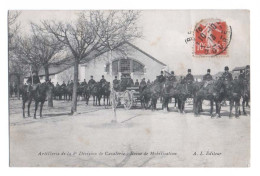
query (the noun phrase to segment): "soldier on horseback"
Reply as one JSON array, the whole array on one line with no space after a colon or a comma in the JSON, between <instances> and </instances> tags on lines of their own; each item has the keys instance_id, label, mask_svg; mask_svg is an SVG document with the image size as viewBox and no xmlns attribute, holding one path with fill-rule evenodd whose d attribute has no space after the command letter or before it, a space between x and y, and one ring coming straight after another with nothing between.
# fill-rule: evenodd
<instances>
[{"instance_id":1,"label":"soldier on horseback","mask_svg":"<svg viewBox=\"0 0 260 176\"><path fill-rule=\"evenodd\" d=\"M66 87L65 81L63 81L63 84L61 86L62 88Z\"/></svg>"},{"instance_id":2,"label":"soldier on horseback","mask_svg":"<svg viewBox=\"0 0 260 176\"><path fill-rule=\"evenodd\" d=\"M81 86L83 86L87 85L86 79L84 79L84 80L81 84Z\"/></svg>"},{"instance_id":3,"label":"soldier on horseback","mask_svg":"<svg viewBox=\"0 0 260 176\"><path fill-rule=\"evenodd\" d=\"M142 87L146 86L146 82L144 77L140 83L140 87Z\"/></svg>"},{"instance_id":4,"label":"soldier on horseback","mask_svg":"<svg viewBox=\"0 0 260 176\"><path fill-rule=\"evenodd\" d=\"M246 76L244 76L247 81L249 82L250 80L250 67L248 64L245 69L244 75Z\"/></svg>"},{"instance_id":5,"label":"soldier on horseback","mask_svg":"<svg viewBox=\"0 0 260 176\"><path fill-rule=\"evenodd\" d=\"M92 74L91 77L91 78L88 82L89 85L95 84L96 82L93 78Z\"/></svg>"},{"instance_id":6,"label":"soldier on horseback","mask_svg":"<svg viewBox=\"0 0 260 176\"><path fill-rule=\"evenodd\" d=\"M222 75L222 79L227 81L230 82L233 80L232 74L229 72L229 67L227 66L226 65L224 69L225 71Z\"/></svg>"},{"instance_id":7,"label":"soldier on horseback","mask_svg":"<svg viewBox=\"0 0 260 176\"><path fill-rule=\"evenodd\" d=\"M136 81L134 85L135 87L139 87L139 82L137 78Z\"/></svg>"},{"instance_id":8,"label":"soldier on horseback","mask_svg":"<svg viewBox=\"0 0 260 176\"><path fill-rule=\"evenodd\" d=\"M191 73L191 69L188 69L188 73L185 78L185 81L189 84L190 84L194 82L194 78L192 74Z\"/></svg>"},{"instance_id":9,"label":"soldier on horseback","mask_svg":"<svg viewBox=\"0 0 260 176\"><path fill-rule=\"evenodd\" d=\"M118 91L116 90L118 90L120 81L116 78L118 77L116 75L115 78L113 81L113 86L114 90Z\"/></svg>"},{"instance_id":10,"label":"soldier on horseback","mask_svg":"<svg viewBox=\"0 0 260 176\"><path fill-rule=\"evenodd\" d=\"M171 74L168 78L168 80L172 82L176 82L177 81L175 75L174 76L174 71L171 71Z\"/></svg>"},{"instance_id":11,"label":"soldier on horseback","mask_svg":"<svg viewBox=\"0 0 260 176\"><path fill-rule=\"evenodd\" d=\"M166 79L164 75L162 74L165 72L161 71L161 75L160 75L157 77L159 82L160 83L166 82L165 81Z\"/></svg>"},{"instance_id":12,"label":"soldier on horseback","mask_svg":"<svg viewBox=\"0 0 260 176\"><path fill-rule=\"evenodd\" d=\"M209 81L213 80L213 78L210 73L211 70L209 69L207 69L207 75L206 73L203 77L203 81Z\"/></svg>"},{"instance_id":13,"label":"soldier on horseback","mask_svg":"<svg viewBox=\"0 0 260 176\"><path fill-rule=\"evenodd\" d=\"M102 75L102 79L100 81L101 84L106 83L106 81L104 77L104 75Z\"/></svg>"},{"instance_id":14,"label":"soldier on horseback","mask_svg":"<svg viewBox=\"0 0 260 176\"><path fill-rule=\"evenodd\" d=\"M36 91L40 83L40 81L39 77L37 73L38 72L34 70L32 73L32 76L28 78L27 83L28 85L27 92L29 92L32 86L32 91Z\"/></svg>"}]
</instances>

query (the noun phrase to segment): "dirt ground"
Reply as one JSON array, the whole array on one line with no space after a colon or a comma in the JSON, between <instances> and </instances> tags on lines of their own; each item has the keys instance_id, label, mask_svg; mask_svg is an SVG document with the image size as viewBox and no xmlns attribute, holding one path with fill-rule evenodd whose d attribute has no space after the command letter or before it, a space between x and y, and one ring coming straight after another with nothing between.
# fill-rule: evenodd
<instances>
[{"instance_id":1,"label":"dirt ground","mask_svg":"<svg viewBox=\"0 0 260 176\"><path fill-rule=\"evenodd\" d=\"M86 105L84 101L78 101L78 113L75 115L69 115L71 102L63 101L54 101L54 108L48 108L46 103L43 109L43 118L39 120L39 114L35 120L31 117L22 118L22 101L12 98L9 103L10 113L9 119L10 125L10 166L51 166L110 167L137 167L141 166L148 167L235 167L247 167L250 163L250 116L241 115L239 119L228 117L228 106L222 107L222 118L217 118L211 119L209 115L209 107L206 102L203 106L204 111L199 117L195 117L192 112L192 105L186 104L186 114L179 114L172 103L170 105L170 112L165 112L159 109L161 105L157 106L158 110L154 111L141 109L137 107L131 110L117 109L117 123L110 123L113 119L113 112L110 107L100 106ZM33 115L34 101L31 108L31 115ZM246 111L250 114L249 107Z\"/></svg>"}]
</instances>

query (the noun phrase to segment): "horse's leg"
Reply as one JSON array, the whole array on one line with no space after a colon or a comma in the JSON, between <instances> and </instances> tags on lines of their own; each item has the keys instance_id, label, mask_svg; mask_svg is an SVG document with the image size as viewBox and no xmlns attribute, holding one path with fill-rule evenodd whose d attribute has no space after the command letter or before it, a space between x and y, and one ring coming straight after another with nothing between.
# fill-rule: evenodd
<instances>
[{"instance_id":1,"label":"horse's leg","mask_svg":"<svg viewBox=\"0 0 260 176\"><path fill-rule=\"evenodd\" d=\"M235 101L235 117L238 118L239 116L239 112L238 112L240 105L240 99L239 99Z\"/></svg>"},{"instance_id":2,"label":"horse's leg","mask_svg":"<svg viewBox=\"0 0 260 176\"><path fill-rule=\"evenodd\" d=\"M28 104L28 110L27 114L28 112L28 117L30 117L30 107L32 100L33 99L29 99Z\"/></svg>"},{"instance_id":3,"label":"horse's leg","mask_svg":"<svg viewBox=\"0 0 260 176\"><path fill-rule=\"evenodd\" d=\"M23 100L23 106L22 104L23 114L23 118L25 118L25 102L27 102Z\"/></svg>"},{"instance_id":4,"label":"horse's leg","mask_svg":"<svg viewBox=\"0 0 260 176\"><path fill-rule=\"evenodd\" d=\"M185 107L185 101L186 100L182 101L182 108L181 106L182 110L182 113L185 114L185 109L184 111Z\"/></svg>"},{"instance_id":5,"label":"horse's leg","mask_svg":"<svg viewBox=\"0 0 260 176\"><path fill-rule=\"evenodd\" d=\"M177 102L178 104L178 112L181 113L181 102L179 98Z\"/></svg>"},{"instance_id":6,"label":"horse's leg","mask_svg":"<svg viewBox=\"0 0 260 176\"><path fill-rule=\"evenodd\" d=\"M246 100L244 97L242 103L243 113L244 115L248 115L247 114L245 110L245 106Z\"/></svg>"},{"instance_id":7,"label":"horse's leg","mask_svg":"<svg viewBox=\"0 0 260 176\"><path fill-rule=\"evenodd\" d=\"M213 111L214 101L212 100L210 100L210 107L211 105L210 114L212 118L213 116Z\"/></svg>"},{"instance_id":8,"label":"horse's leg","mask_svg":"<svg viewBox=\"0 0 260 176\"><path fill-rule=\"evenodd\" d=\"M230 111L229 116L231 119L232 115L232 110L234 103L234 101L232 100L230 100Z\"/></svg>"},{"instance_id":9,"label":"horse's leg","mask_svg":"<svg viewBox=\"0 0 260 176\"><path fill-rule=\"evenodd\" d=\"M44 103L44 101L41 101L40 108L40 118L42 118L42 110Z\"/></svg>"},{"instance_id":10,"label":"horse's leg","mask_svg":"<svg viewBox=\"0 0 260 176\"><path fill-rule=\"evenodd\" d=\"M35 101L35 108L34 115L34 119L36 119L36 114L39 102L36 100Z\"/></svg>"}]
</instances>

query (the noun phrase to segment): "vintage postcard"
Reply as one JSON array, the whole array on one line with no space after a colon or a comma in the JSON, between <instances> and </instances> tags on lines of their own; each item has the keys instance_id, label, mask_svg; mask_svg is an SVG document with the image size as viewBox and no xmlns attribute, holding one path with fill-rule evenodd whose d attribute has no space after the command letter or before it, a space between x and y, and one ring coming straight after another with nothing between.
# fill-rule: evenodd
<instances>
[{"instance_id":1,"label":"vintage postcard","mask_svg":"<svg viewBox=\"0 0 260 176\"><path fill-rule=\"evenodd\" d=\"M9 113L10 167L17 167L250 167L250 10L122 10L48 11L12 10L8 12Z\"/></svg>"}]
</instances>

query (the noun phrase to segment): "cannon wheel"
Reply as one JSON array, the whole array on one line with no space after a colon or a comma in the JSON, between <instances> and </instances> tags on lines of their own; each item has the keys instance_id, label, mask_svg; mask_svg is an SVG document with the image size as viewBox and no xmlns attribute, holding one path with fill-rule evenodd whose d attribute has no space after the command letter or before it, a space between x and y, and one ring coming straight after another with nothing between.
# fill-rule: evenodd
<instances>
[{"instance_id":1,"label":"cannon wheel","mask_svg":"<svg viewBox=\"0 0 260 176\"><path fill-rule=\"evenodd\" d=\"M124 93L123 100L124 104L123 102L124 106L124 108L127 110L131 109L131 108L133 104L133 95L131 91L126 90Z\"/></svg>"}]
</instances>

